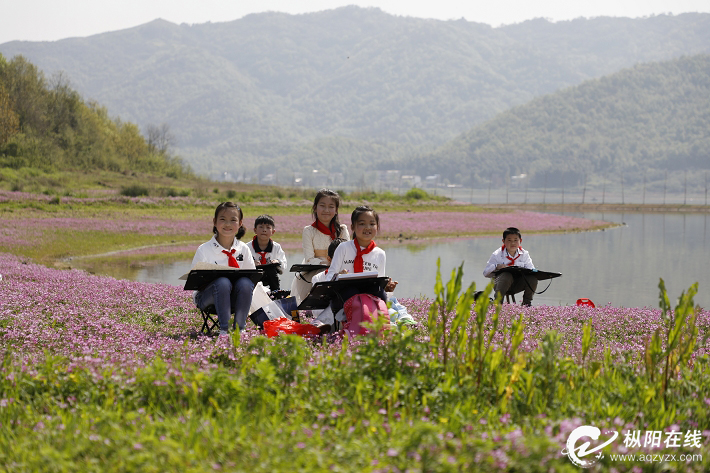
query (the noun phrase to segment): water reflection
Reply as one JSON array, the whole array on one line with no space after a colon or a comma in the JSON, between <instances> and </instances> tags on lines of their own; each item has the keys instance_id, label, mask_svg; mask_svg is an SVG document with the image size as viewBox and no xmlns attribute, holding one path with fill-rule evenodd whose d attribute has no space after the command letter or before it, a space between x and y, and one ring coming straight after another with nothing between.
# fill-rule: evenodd
<instances>
[{"instance_id":1,"label":"water reflection","mask_svg":"<svg viewBox=\"0 0 710 473\"><path fill-rule=\"evenodd\" d=\"M658 307L658 282L661 277L665 280L672 302L695 281L701 283L696 303L710 308L710 296L706 286L710 280L710 260L707 256L707 215L679 214L632 214L608 213L577 213L572 215L627 224L607 231L551 235L524 235L524 245L530 252L535 265L540 269L561 272L563 277L553 280L550 289L534 298L534 304L563 305L573 304L578 298L590 298L598 305L610 304L623 307ZM436 261L440 257L443 277L447 281L452 269L463 263L466 285L474 280L479 288L489 281L481 275L483 268L490 255L500 243L501 237L492 237L405 246L380 243L387 252L387 274L400 282L395 294L402 297L432 296L435 281ZM190 260L140 270L134 279L141 281L162 282L179 285L178 277L189 270ZM289 262L301 261L302 253L288 252ZM284 274L281 287L290 287L292 274ZM539 291L547 286L546 282L540 285Z\"/></svg>"}]
</instances>

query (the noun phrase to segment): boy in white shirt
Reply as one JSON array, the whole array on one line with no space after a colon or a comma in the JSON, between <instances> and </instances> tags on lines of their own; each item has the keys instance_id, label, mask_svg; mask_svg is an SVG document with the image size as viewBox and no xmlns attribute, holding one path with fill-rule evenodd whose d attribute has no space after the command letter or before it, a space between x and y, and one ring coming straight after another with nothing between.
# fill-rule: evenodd
<instances>
[{"instance_id":1,"label":"boy in white shirt","mask_svg":"<svg viewBox=\"0 0 710 473\"><path fill-rule=\"evenodd\" d=\"M282 274L287 265L286 255L280 245L272 240L272 236L276 233L274 218L265 214L255 218L254 229L255 236L247 245L251 253L256 266L272 263L277 263L280 265L276 268L270 268L266 270L262 281L272 291L276 291L280 289L279 274Z\"/></svg>"},{"instance_id":2,"label":"boy in white shirt","mask_svg":"<svg viewBox=\"0 0 710 473\"><path fill-rule=\"evenodd\" d=\"M514 294L524 291L522 305L530 306L537 287L538 280L534 276L504 272L494 274L497 270L511 266L516 266L531 269L535 269L529 253L521 247L522 237L520 231L514 227L509 227L503 233L503 244L500 248L493 252L483 272L484 277L495 278L494 287L496 294L501 294L501 298L508 293Z\"/></svg>"}]
</instances>

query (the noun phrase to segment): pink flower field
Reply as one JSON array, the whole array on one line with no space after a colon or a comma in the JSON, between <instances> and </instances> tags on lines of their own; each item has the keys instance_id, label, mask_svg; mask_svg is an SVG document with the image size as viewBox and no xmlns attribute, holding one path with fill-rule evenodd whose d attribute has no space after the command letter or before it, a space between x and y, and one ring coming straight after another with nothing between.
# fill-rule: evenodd
<instances>
[{"instance_id":1,"label":"pink flower field","mask_svg":"<svg viewBox=\"0 0 710 473\"><path fill-rule=\"evenodd\" d=\"M225 356L232 358L239 355L224 340L194 335L201 325L201 319L191 300L191 293L170 285L143 283L96 276L77 270L57 270L30 263L8 254L0 254L1 279L0 284L0 352L29 371L48 354L65 356L71 365L90 368L96 377L117 376L129 380L134 369L145 365L157 357L176 364L189 364L209 370L214 359ZM580 357L582 325L591 318L599 340L591 348L591 357L599 359L607 346L615 357L638 363L646 340L660 324L660 311L652 309L556 307L539 306L530 308L505 305L501 315L501 324L508 324L522 313L526 326L521 350L528 351L535 349L541 336L551 329L563 334L563 354L576 358ZM401 300L420 323L420 335L426 337L426 320L430 301L425 299ZM701 337L710 327L710 311L701 311L698 321ZM262 336L250 322L242 337L242 347L252 338ZM319 350L335 349L340 342L335 340L334 345L314 345L313 356L317 359ZM708 352L708 345L696 348L695 356Z\"/></svg>"}]
</instances>

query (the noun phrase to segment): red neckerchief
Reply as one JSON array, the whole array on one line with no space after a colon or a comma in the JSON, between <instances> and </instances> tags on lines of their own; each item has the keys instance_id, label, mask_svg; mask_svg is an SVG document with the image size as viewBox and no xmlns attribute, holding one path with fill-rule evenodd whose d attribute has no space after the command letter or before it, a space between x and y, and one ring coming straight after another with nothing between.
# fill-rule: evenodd
<instances>
[{"instance_id":1,"label":"red neckerchief","mask_svg":"<svg viewBox=\"0 0 710 473\"><path fill-rule=\"evenodd\" d=\"M273 251L273 243L271 239L269 239L269 242L263 252L259 246L259 245L257 236L254 236L252 242L253 247L255 252L261 256L260 263L258 264L263 265L268 263L266 258L266 254Z\"/></svg>"},{"instance_id":2,"label":"red neckerchief","mask_svg":"<svg viewBox=\"0 0 710 473\"><path fill-rule=\"evenodd\" d=\"M228 265L231 267L239 268L239 265L237 261L234 256L233 256L236 251L233 247L230 251L226 250L222 250L222 252L228 256Z\"/></svg>"},{"instance_id":3,"label":"red neckerchief","mask_svg":"<svg viewBox=\"0 0 710 473\"><path fill-rule=\"evenodd\" d=\"M371 240L367 247L363 250L360 245L356 237L353 241L357 252L355 258L353 262L354 268L354 273L360 273L364 271L364 266L363 255L370 253L373 249L377 246L374 240Z\"/></svg>"},{"instance_id":4,"label":"red neckerchief","mask_svg":"<svg viewBox=\"0 0 710 473\"><path fill-rule=\"evenodd\" d=\"M514 266L516 260L522 255L522 251L523 249L522 247L518 247L517 255L513 258L510 256L509 252L505 249L505 245L502 245L501 250L505 250L507 254L506 253L506 257L509 261L510 262L506 265L509 266Z\"/></svg>"},{"instance_id":5,"label":"red neckerchief","mask_svg":"<svg viewBox=\"0 0 710 473\"><path fill-rule=\"evenodd\" d=\"M310 225L314 227L322 233L330 236L331 240L334 240L337 236L336 228L334 223L331 223L330 228L327 227L318 220L316 220Z\"/></svg>"}]
</instances>

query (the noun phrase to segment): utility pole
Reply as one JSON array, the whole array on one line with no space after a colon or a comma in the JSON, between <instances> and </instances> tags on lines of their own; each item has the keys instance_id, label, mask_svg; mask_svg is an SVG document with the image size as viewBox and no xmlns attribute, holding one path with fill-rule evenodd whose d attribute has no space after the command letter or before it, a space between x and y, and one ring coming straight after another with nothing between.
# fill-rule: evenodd
<instances>
[{"instance_id":1,"label":"utility pole","mask_svg":"<svg viewBox=\"0 0 710 473\"><path fill-rule=\"evenodd\" d=\"M546 198L547 182L548 174L546 170L545 176L544 187L543 200L543 204L546 204Z\"/></svg>"},{"instance_id":2,"label":"utility pole","mask_svg":"<svg viewBox=\"0 0 710 473\"><path fill-rule=\"evenodd\" d=\"M665 173L664 182L664 187L663 202L664 206L666 203L666 199L667 181L667 176L668 172L666 169Z\"/></svg>"},{"instance_id":3,"label":"utility pole","mask_svg":"<svg viewBox=\"0 0 710 473\"><path fill-rule=\"evenodd\" d=\"M510 180L509 176L506 176L506 204L508 204L509 188L509 184Z\"/></svg>"},{"instance_id":4,"label":"utility pole","mask_svg":"<svg viewBox=\"0 0 710 473\"><path fill-rule=\"evenodd\" d=\"M491 198L491 185L493 177L492 174L489 180L488 193L488 204L490 204Z\"/></svg>"},{"instance_id":5,"label":"utility pole","mask_svg":"<svg viewBox=\"0 0 710 473\"><path fill-rule=\"evenodd\" d=\"M565 174L563 170L562 172L562 205L564 205L565 189Z\"/></svg>"}]
</instances>

